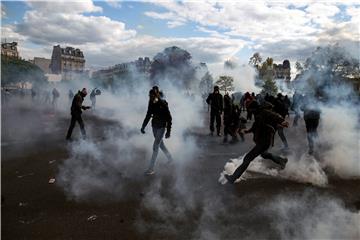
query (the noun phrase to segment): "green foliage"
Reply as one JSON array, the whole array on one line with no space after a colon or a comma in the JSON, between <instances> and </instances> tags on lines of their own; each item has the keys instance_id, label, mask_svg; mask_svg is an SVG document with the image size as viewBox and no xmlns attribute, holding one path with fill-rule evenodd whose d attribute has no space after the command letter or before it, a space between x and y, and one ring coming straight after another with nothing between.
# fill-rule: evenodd
<instances>
[{"instance_id":1,"label":"green foliage","mask_svg":"<svg viewBox=\"0 0 360 240\"><path fill-rule=\"evenodd\" d=\"M250 57L249 64L251 65L257 68L257 69L259 68L259 64L260 64L262 60L262 56L261 58L260 53L256 52L256 54L255 52L251 58Z\"/></svg>"},{"instance_id":2,"label":"green foliage","mask_svg":"<svg viewBox=\"0 0 360 240\"><path fill-rule=\"evenodd\" d=\"M264 80L266 79L273 78L275 74L275 72L273 66L273 59L271 58L267 58L266 61L264 61L259 69L259 78Z\"/></svg>"},{"instance_id":3,"label":"green foliage","mask_svg":"<svg viewBox=\"0 0 360 240\"><path fill-rule=\"evenodd\" d=\"M220 90L226 92L230 91L234 91L234 87L233 84L234 80L233 77L229 76L220 76L218 80L217 80L215 84L218 85Z\"/></svg>"},{"instance_id":4,"label":"green foliage","mask_svg":"<svg viewBox=\"0 0 360 240\"><path fill-rule=\"evenodd\" d=\"M278 89L275 82L272 78L266 78L264 81L264 85L261 87L263 88L261 93L264 94L268 93L269 94L275 96L277 94L278 90Z\"/></svg>"},{"instance_id":5,"label":"green foliage","mask_svg":"<svg viewBox=\"0 0 360 240\"><path fill-rule=\"evenodd\" d=\"M30 62L19 59L6 57L2 56L1 59L1 86L13 85L14 84L29 82L35 85L40 85L46 83L47 81L43 71L39 67L34 64L30 63Z\"/></svg>"}]
</instances>

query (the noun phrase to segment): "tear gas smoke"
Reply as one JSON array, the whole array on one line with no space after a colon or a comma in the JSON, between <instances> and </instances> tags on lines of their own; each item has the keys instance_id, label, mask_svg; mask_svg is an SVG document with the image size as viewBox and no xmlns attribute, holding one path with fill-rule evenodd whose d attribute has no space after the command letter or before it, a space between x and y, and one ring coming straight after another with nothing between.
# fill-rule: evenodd
<instances>
[{"instance_id":1,"label":"tear gas smoke","mask_svg":"<svg viewBox=\"0 0 360 240\"><path fill-rule=\"evenodd\" d=\"M241 92L243 93L248 91L251 92L255 92L257 93L261 91L261 89L255 85L256 73L255 69L247 64L235 64L237 65L232 68L224 68L224 66L220 65L210 65L209 67L214 76L215 81L221 76L223 75L230 76L234 78L234 83L235 92Z\"/></svg>"},{"instance_id":2,"label":"tear gas smoke","mask_svg":"<svg viewBox=\"0 0 360 240\"><path fill-rule=\"evenodd\" d=\"M153 139L150 122L147 127L145 136L140 134L140 129L147 110L148 102L148 92L150 88L147 82L139 83L130 90L126 87L119 89L113 94L105 90L102 91L102 95L97 99L97 109L95 113L105 119L110 119L118 122L118 130L109 128L108 133L104 136L105 140L98 143L96 139L81 142L79 147L73 147L69 149L72 154L70 158L65 161L59 172L60 184L65 190L68 196L76 200L88 200L97 196L105 196L110 199L117 199L122 196L122 186L125 181L133 180L145 171L152 153ZM173 125L170 139L163 139L174 159L174 167L181 170L183 165L190 161L196 153L197 147L193 138L188 133L199 127L203 126L202 115L202 99L196 95L188 96L186 90L174 86L173 80L162 79L159 86L167 101L173 120ZM155 170L163 168L164 157L160 150Z\"/></svg>"},{"instance_id":3,"label":"tear gas smoke","mask_svg":"<svg viewBox=\"0 0 360 240\"><path fill-rule=\"evenodd\" d=\"M300 159L296 159L295 155L288 156L288 163L285 169L281 170L274 164L272 164L270 160L264 159L261 157L257 157L250 165L245 173L235 182L239 182L253 177L253 173L257 174L259 173L265 175L287 179L303 183L309 183L313 184L317 186L324 186L328 183L328 179L325 173L316 159L312 156L307 154L303 154ZM222 184L226 184L227 182L224 176L225 174L232 175L235 171L237 167L241 165L242 162L245 155L236 159L232 159L224 165L224 171L220 174L219 181Z\"/></svg>"}]
</instances>

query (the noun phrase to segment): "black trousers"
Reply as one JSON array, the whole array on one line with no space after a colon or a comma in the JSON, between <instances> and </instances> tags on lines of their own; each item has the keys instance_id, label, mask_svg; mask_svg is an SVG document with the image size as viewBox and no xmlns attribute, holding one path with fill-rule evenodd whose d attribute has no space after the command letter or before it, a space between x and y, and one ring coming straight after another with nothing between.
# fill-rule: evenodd
<instances>
[{"instance_id":1,"label":"black trousers","mask_svg":"<svg viewBox=\"0 0 360 240\"><path fill-rule=\"evenodd\" d=\"M221 114L216 112L211 112L210 115L210 131L213 132L214 132L215 128L214 130L214 123L216 119L216 127L218 135L220 133L221 123Z\"/></svg>"},{"instance_id":2,"label":"black trousers","mask_svg":"<svg viewBox=\"0 0 360 240\"><path fill-rule=\"evenodd\" d=\"M288 147L288 143L286 138L284 134L284 129L282 128L278 128L278 134L281 140L286 148Z\"/></svg>"},{"instance_id":3,"label":"black trousers","mask_svg":"<svg viewBox=\"0 0 360 240\"><path fill-rule=\"evenodd\" d=\"M235 171L232 176L234 179L238 179L244 172L248 167L249 165L256 157L260 155L265 159L269 159L273 161L278 164L281 164L282 158L271 153L267 152L267 151L270 146L270 144L256 144L245 156L242 163Z\"/></svg>"},{"instance_id":4,"label":"black trousers","mask_svg":"<svg viewBox=\"0 0 360 240\"><path fill-rule=\"evenodd\" d=\"M312 151L314 150L314 142L315 140L318 136L317 130L319 123L319 119L306 119L305 122L307 133L307 137L309 145L309 150Z\"/></svg>"},{"instance_id":5,"label":"black trousers","mask_svg":"<svg viewBox=\"0 0 360 240\"><path fill-rule=\"evenodd\" d=\"M253 114L251 111L247 110L247 120L252 120L252 116Z\"/></svg>"},{"instance_id":6,"label":"black trousers","mask_svg":"<svg viewBox=\"0 0 360 240\"><path fill-rule=\"evenodd\" d=\"M80 127L81 133L84 139L85 136L86 138L86 133L84 123L82 119L81 114L72 114L70 125L67 134L66 139L70 139L72 134L72 132L75 126L75 123L78 122Z\"/></svg>"}]
</instances>

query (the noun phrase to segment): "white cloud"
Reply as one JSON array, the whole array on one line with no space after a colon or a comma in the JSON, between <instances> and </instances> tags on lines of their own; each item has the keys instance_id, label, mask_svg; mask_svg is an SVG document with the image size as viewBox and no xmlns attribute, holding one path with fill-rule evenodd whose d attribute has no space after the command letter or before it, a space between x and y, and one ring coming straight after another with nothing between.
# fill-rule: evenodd
<instances>
[{"instance_id":1,"label":"white cloud","mask_svg":"<svg viewBox=\"0 0 360 240\"><path fill-rule=\"evenodd\" d=\"M214 33L212 37L203 38L199 37L184 38L164 37L159 38L147 35L143 35L137 36L135 30L127 30L124 23L116 21L104 16L85 16L83 12L98 12L102 10L88 1L87 4L75 4L71 11L65 11L66 8L73 5L69 3L56 3L56 5L52 5L47 2L29 2L29 6L33 8L25 13L22 23L11 26L2 26L3 35L10 36L17 39L22 47L20 54L26 58L31 58L35 56L40 56L50 58L53 45L59 44L63 46L68 45L79 48L84 52L87 66L108 66L123 62L131 61L139 57L147 56L152 57L157 53L167 47L175 45L189 51L192 55L195 62L200 61L210 63L221 62L233 56L246 44L244 41L227 38L221 38ZM175 27L184 23L182 20L169 22L169 27ZM29 42L34 43L39 47L35 48L27 48ZM149 13L151 16L160 18L163 16ZM139 30L143 27L139 25ZM54 7L54 11L50 10Z\"/></svg>"},{"instance_id":2,"label":"white cloud","mask_svg":"<svg viewBox=\"0 0 360 240\"><path fill-rule=\"evenodd\" d=\"M341 2L335 1L320 2L314 1L297 1L289 2L265 1L216 2L207 1L205 2L159 2L153 3L166 9L167 11L146 13L146 15L154 18L169 21L167 22L180 21L185 23L190 22L198 24L197 30L209 33L212 36L216 36L216 30L207 30L207 27L224 30L229 37L239 37L251 40L257 47L257 49L288 58L290 54L299 54L293 57L303 57L304 53L308 53L308 49L313 47L317 44L322 44L331 43L344 40L348 41L359 42L359 4L354 1L345 1ZM352 17L350 21L338 19L335 15L341 13L340 4L348 10L341 12L347 14Z\"/></svg>"},{"instance_id":3,"label":"white cloud","mask_svg":"<svg viewBox=\"0 0 360 240\"><path fill-rule=\"evenodd\" d=\"M83 50L87 61L87 66L108 66L146 56L152 57L167 47L175 45L185 49L192 54L194 61L201 61L216 64L235 56L244 46L252 47L254 51L258 51L264 56L270 56L281 62L285 58L293 60L306 58L316 46L339 41L346 41L352 46L359 46L359 32L359 6L353 6L349 3L343 14L349 16L344 20L335 20L334 16L339 13L340 9L336 3L300 2L289 3L269 2L220 2L216 4L212 2L155 2L167 10L162 12L146 11L145 15L154 19L166 21L169 28L174 28L189 23L195 23L196 30L209 34L209 37L155 37L147 35L137 35L136 30L126 28L125 23L111 19L105 16L88 16L83 13L101 13L102 9L91 1L75 2L28 2L30 10L25 13L23 20L20 24L2 26L2 36L19 41L19 47L26 58L40 55L50 59L52 46L57 44L74 46ZM30 46L30 42L39 45L36 49ZM143 29L143 25L138 24L136 28Z\"/></svg>"},{"instance_id":4,"label":"white cloud","mask_svg":"<svg viewBox=\"0 0 360 240\"><path fill-rule=\"evenodd\" d=\"M102 8L98 6L94 5L94 4L91 0L71 1L62 0L58 1L26 1L29 6L37 11L47 13L57 13L76 14L83 13L102 12Z\"/></svg>"},{"instance_id":5,"label":"white cloud","mask_svg":"<svg viewBox=\"0 0 360 240\"><path fill-rule=\"evenodd\" d=\"M57 2L53 4L48 2L30 2L29 4L33 9L26 12L23 19L24 21L16 26L16 31L20 34L27 36L31 42L42 44L53 44L57 43L76 44L86 43L89 42L101 44L102 42L113 41L119 41L133 37L137 34L135 30L127 30L124 23L118 21L114 21L107 17L103 16L84 16L82 12L97 12L102 9L93 5L92 2L85 4L87 2L61 3ZM54 7L54 11L50 10ZM64 10L68 8L71 10Z\"/></svg>"},{"instance_id":6,"label":"white cloud","mask_svg":"<svg viewBox=\"0 0 360 240\"><path fill-rule=\"evenodd\" d=\"M88 59L88 64L93 64L91 65L99 64L103 66L112 65L123 62L131 61L139 57L147 56L151 58L157 53L170 46L178 46L190 52L195 62L205 62L210 63L219 62L223 63L223 61L235 55L245 44L245 42L237 40L232 40L216 38L158 38L150 36L138 36L128 41L120 41L116 43L110 43L98 46L93 44L80 45L80 48L84 50L85 57Z\"/></svg>"},{"instance_id":7,"label":"white cloud","mask_svg":"<svg viewBox=\"0 0 360 240\"><path fill-rule=\"evenodd\" d=\"M117 8L118 9L122 7L122 6L120 1L112 0L107 0L106 3L110 6L114 8Z\"/></svg>"}]
</instances>

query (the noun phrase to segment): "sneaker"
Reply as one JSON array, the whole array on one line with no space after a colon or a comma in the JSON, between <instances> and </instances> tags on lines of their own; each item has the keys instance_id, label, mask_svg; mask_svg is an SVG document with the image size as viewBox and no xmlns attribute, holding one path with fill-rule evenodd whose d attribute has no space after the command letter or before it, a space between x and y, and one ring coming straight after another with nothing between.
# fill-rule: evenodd
<instances>
[{"instance_id":1,"label":"sneaker","mask_svg":"<svg viewBox=\"0 0 360 240\"><path fill-rule=\"evenodd\" d=\"M145 175L149 175L147 176L155 174L154 170L150 170L150 169L146 171L145 174Z\"/></svg>"},{"instance_id":2,"label":"sneaker","mask_svg":"<svg viewBox=\"0 0 360 240\"><path fill-rule=\"evenodd\" d=\"M231 175L229 175L225 174L224 176L230 184L233 184L234 183L236 179L233 179L235 178Z\"/></svg>"},{"instance_id":3,"label":"sneaker","mask_svg":"<svg viewBox=\"0 0 360 240\"><path fill-rule=\"evenodd\" d=\"M288 159L286 158L281 158L280 165L281 169L285 169L286 163L287 165Z\"/></svg>"},{"instance_id":4,"label":"sneaker","mask_svg":"<svg viewBox=\"0 0 360 240\"><path fill-rule=\"evenodd\" d=\"M223 135L221 133L217 133L217 136L220 137Z\"/></svg>"}]
</instances>

